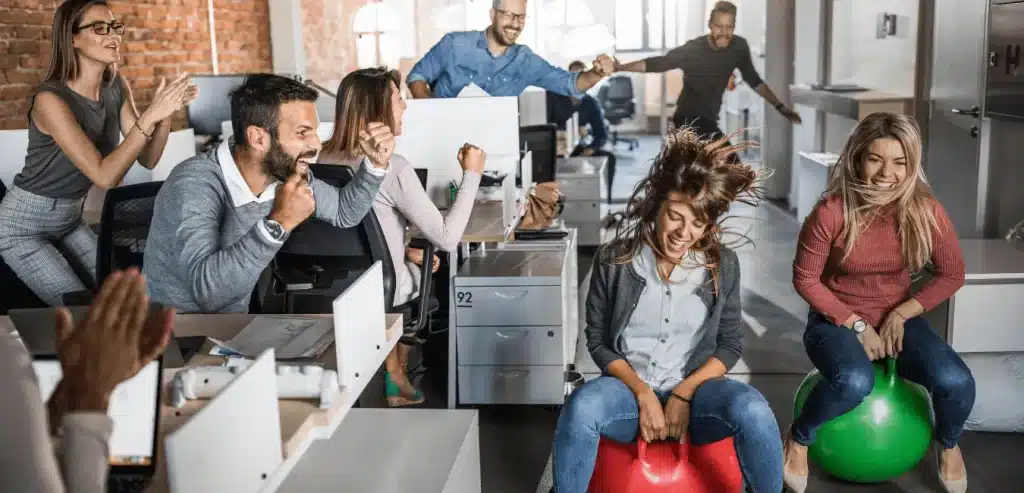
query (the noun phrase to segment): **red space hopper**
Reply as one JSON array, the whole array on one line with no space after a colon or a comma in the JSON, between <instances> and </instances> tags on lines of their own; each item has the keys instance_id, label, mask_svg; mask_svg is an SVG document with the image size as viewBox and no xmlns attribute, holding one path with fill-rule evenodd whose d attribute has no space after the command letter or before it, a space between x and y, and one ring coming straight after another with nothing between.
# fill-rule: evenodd
<instances>
[{"instance_id":1,"label":"red space hopper","mask_svg":"<svg viewBox=\"0 0 1024 493\"><path fill-rule=\"evenodd\" d=\"M589 487L588 493L741 493L743 481L732 437L701 446L694 446L686 442L668 441L649 443L641 439L631 444L624 444L601 438L596 464Z\"/></svg>"}]
</instances>

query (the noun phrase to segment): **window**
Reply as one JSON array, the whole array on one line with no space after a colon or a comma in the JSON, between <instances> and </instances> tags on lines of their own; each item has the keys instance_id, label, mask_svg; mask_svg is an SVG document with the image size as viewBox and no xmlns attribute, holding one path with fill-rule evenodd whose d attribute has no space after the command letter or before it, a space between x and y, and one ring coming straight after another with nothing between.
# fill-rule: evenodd
<instances>
[{"instance_id":1,"label":"window","mask_svg":"<svg viewBox=\"0 0 1024 493\"><path fill-rule=\"evenodd\" d=\"M676 46L676 37L685 30L687 7L686 0L615 0L615 26L616 50L621 51L658 51Z\"/></svg>"}]
</instances>

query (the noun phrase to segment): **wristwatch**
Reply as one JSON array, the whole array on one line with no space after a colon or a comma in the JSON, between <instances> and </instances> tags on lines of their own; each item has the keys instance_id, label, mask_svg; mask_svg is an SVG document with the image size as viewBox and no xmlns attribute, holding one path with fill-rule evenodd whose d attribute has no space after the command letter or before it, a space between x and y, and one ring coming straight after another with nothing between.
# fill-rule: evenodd
<instances>
[{"instance_id":1,"label":"wristwatch","mask_svg":"<svg viewBox=\"0 0 1024 493\"><path fill-rule=\"evenodd\" d=\"M852 329L855 333L860 334L866 330L867 326L866 322L862 320L856 320L852 325Z\"/></svg>"},{"instance_id":2,"label":"wristwatch","mask_svg":"<svg viewBox=\"0 0 1024 493\"><path fill-rule=\"evenodd\" d=\"M271 237L276 241L283 241L286 235L286 231L280 223L268 217L263 219L263 223Z\"/></svg>"}]
</instances>

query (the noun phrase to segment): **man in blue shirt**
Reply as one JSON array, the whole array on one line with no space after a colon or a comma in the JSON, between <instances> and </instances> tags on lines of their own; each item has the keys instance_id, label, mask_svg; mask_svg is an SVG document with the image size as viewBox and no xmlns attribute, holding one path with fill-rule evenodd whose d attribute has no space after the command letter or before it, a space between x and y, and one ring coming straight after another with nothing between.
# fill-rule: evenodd
<instances>
[{"instance_id":1,"label":"man in blue shirt","mask_svg":"<svg viewBox=\"0 0 1024 493\"><path fill-rule=\"evenodd\" d=\"M614 70L615 61L606 55L601 55L595 60L593 70L575 73L553 66L532 51L529 47L516 43L526 21L526 0L494 0L491 12L491 24L485 31L449 32L414 66L408 77L408 86L413 98L452 98L472 82L492 96L517 96L527 87L533 85L558 94L581 98L583 93Z\"/></svg>"}]
</instances>

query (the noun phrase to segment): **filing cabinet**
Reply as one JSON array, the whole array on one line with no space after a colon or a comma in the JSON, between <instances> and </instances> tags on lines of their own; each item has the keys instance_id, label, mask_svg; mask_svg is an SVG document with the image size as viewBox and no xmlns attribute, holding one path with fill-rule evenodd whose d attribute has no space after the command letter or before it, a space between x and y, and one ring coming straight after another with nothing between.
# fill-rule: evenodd
<instances>
[{"instance_id":1,"label":"filing cabinet","mask_svg":"<svg viewBox=\"0 0 1024 493\"><path fill-rule=\"evenodd\" d=\"M527 242L471 255L460 268L454 281L456 353L458 402L462 404L561 404L564 399L563 375L575 349L577 330L574 324L578 318L570 315L574 310L575 270L568 259L571 240L561 247L554 243L531 249ZM574 258L576 245L571 245Z\"/></svg>"},{"instance_id":2,"label":"filing cabinet","mask_svg":"<svg viewBox=\"0 0 1024 493\"><path fill-rule=\"evenodd\" d=\"M565 205L561 215L566 227L576 228L578 232L578 245L583 246L598 246L601 242L601 224L602 217L601 204L607 200L606 172L607 157L579 156L559 160L556 169L556 178L560 191L565 197Z\"/></svg>"}]
</instances>

